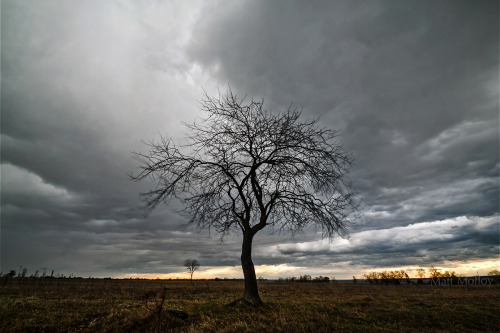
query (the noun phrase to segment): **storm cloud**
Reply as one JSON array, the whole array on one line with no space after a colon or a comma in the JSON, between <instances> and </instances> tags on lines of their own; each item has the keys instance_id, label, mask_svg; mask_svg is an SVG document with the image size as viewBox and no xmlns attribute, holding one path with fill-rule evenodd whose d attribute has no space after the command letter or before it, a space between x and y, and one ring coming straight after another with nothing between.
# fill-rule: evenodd
<instances>
[{"instance_id":1,"label":"storm cloud","mask_svg":"<svg viewBox=\"0 0 500 333\"><path fill-rule=\"evenodd\" d=\"M32 270L47 266L61 272L95 276L182 272L184 258L198 258L206 270L239 265L240 236L229 236L222 244L213 232L182 229L185 219L176 213L176 206L161 207L146 219L142 213L140 195L155 184L130 182L128 175L139 167L131 152L145 151L144 141L158 138L160 134L182 140L184 133L180 122L191 122L201 115L197 105L205 89L211 96L229 85L238 95L264 99L268 109L285 110L291 103L303 109L304 120L319 117L322 126L341 130L341 143L356 157L350 178L365 213L348 240L321 240L321 234L313 228L293 237L264 232L255 239L255 265L299 267L311 275L351 276L369 269L409 266L449 265L478 261L499 261L499 22L497 1L214 1L132 2L3 1L1 13L1 270L5 272L22 264Z\"/></svg>"}]
</instances>

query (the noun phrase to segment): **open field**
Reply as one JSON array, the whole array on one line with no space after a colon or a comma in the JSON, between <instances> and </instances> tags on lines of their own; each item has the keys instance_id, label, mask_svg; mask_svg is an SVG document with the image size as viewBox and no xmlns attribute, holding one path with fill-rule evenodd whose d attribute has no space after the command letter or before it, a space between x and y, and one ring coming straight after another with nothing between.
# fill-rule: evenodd
<instances>
[{"instance_id":1,"label":"open field","mask_svg":"<svg viewBox=\"0 0 500 333\"><path fill-rule=\"evenodd\" d=\"M242 296L244 282L234 281L179 281L141 280L43 279L12 279L6 284L0 284L0 332L157 332L161 331L196 332L242 332L246 331L273 332L473 332L481 331L500 332L500 285L483 286L378 285L317 283L259 283L261 295L265 304L257 309L244 304L229 304ZM189 313L189 318L185 320L174 317L165 311L169 309L177 309ZM158 312L161 295L165 289L164 311Z\"/></svg>"}]
</instances>

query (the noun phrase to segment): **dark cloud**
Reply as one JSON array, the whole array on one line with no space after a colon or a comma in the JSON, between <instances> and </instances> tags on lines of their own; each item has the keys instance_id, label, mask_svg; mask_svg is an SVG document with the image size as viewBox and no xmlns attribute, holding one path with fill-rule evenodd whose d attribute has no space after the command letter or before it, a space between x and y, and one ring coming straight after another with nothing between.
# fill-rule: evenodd
<instances>
[{"instance_id":1,"label":"dark cloud","mask_svg":"<svg viewBox=\"0 0 500 333\"><path fill-rule=\"evenodd\" d=\"M144 220L139 195L155 184L130 182L127 174L137 169L130 151L145 151L141 140L156 139L160 134L182 138L181 121L190 122L200 115L196 105L203 88L211 94L229 84L241 96L264 98L269 108L284 109L292 102L302 107L305 119L321 116L321 125L342 130L341 142L355 155L356 163L351 174L353 185L364 203L365 216L349 240L339 240L319 246L320 231L310 227L294 237L264 232L255 242L255 263L266 265L296 265L312 274L369 267L426 264L450 261L489 259L498 254L498 217L499 197L498 1L402 1L382 0L378 1L246 1L143 3L120 1L115 3L85 2L70 5L64 1L26 2L12 1L2 2L1 227L1 264L3 272L22 264L31 269L46 267L75 274L112 275L180 272L184 258L199 258L205 266L238 266L240 245L238 236L229 236L222 245L217 234L181 228L186 220L175 212L177 206L161 207ZM414 243L405 236L408 231L420 234L427 228L431 234Z\"/></svg>"},{"instance_id":2,"label":"dark cloud","mask_svg":"<svg viewBox=\"0 0 500 333\"><path fill-rule=\"evenodd\" d=\"M304 106L304 115L321 114L324 125L342 129L342 141L355 155L357 163L351 178L368 206L391 215L390 219L401 224L452 217L467 214L486 216L498 213L498 162L499 158L498 113L498 4L494 1L484 2L481 6L465 1L440 2L418 1L315 2L308 4L287 1L270 3L257 1L234 6L209 19L200 21L190 52L193 59L212 69L213 74L252 96L264 96L271 100L270 107L286 106L291 100ZM430 195L441 195L433 202L416 202ZM401 209L414 211L411 216L401 216ZM413 200L411 207L402 207L402 202ZM377 223L370 223L370 227L378 228Z\"/></svg>"}]
</instances>

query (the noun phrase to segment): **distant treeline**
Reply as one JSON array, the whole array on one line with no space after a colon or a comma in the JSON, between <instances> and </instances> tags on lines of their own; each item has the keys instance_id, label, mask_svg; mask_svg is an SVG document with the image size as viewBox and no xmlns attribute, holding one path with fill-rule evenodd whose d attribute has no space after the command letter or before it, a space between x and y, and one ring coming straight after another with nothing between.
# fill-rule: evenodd
<instances>
[{"instance_id":1,"label":"distant treeline","mask_svg":"<svg viewBox=\"0 0 500 333\"><path fill-rule=\"evenodd\" d=\"M369 284L400 284L404 283L409 284L415 283L419 284L456 285L487 284L494 284L500 282L500 272L497 270L493 270L488 273L488 276L482 276L467 277L462 274L457 274L453 271L448 271L442 272L433 266L426 269L422 268L417 268L416 273L418 278L411 279L407 273L403 270L397 271L389 271L373 272L365 274L363 276ZM356 283L356 278L353 277L354 283Z\"/></svg>"},{"instance_id":2,"label":"distant treeline","mask_svg":"<svg viewBox=\"0 0 500 333\"><path fill-rule=\"evenodd\" d=\"M403 270L395 271L382 271L363 274L364 279L358 279L354 276L349 280L338 280L334 277L303 275L299 276L281 277L277 279L266 279L262 277L257 278L259 282L316 283L352 283L383 284L387 285L392 284L436 284L443 285L478 284L482 282L493 284L500 283L500 271L496 270L490 271L487 276L479 276L467 277L462 274L457 274L453 271L447 271L443 272L432 266L426 269L420 268L416 270L417 278L410 278L408 274ZM52 269L49 275L44 267L41 271L37 270L29 276L27 267L19 266L18 270L11 270L7 273L0 272L0 278L6 283L11 279L84 279L71 274L68 276L58 273L57 275ZM216 278L210 279L195 279L198 281L243 281L243 279L231 278ZM165 280L190 281L190 278L160 279L158 278L154 280ZM112 278L115 280L152 280L144 278L130 278L118 279ZM88 279L92 279L111 280L111 277L99 278L95 278L89 275ZM475 279L476 283L471 283L471 279Z\"/></svg>"},{"instance_id":3,"label":"distant treeline","mask_svg":"<svg viewBox=\"0 0 500 333\"><path fill-rule=\"evenodd\" d=\"M295 277L289 277L283 278L279 277L278 282L312 282L325 283L334 282L335 284L336 280L334 276L332 278L320 276L312 278L310 275L301 275L303 276Z\"/></svg>"}]
</instances>

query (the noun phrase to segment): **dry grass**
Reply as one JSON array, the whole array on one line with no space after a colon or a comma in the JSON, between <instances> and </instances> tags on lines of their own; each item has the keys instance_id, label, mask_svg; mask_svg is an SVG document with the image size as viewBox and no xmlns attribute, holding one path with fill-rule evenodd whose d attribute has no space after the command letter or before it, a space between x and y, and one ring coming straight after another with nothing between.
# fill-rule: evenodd
<instances>
[{"instance_id":1,"label":"dry grass","mask_svg":"<svg viewBox=\"0 0 500 333\"><path fill-rule=\"evenodd\" d=\"M0 332L153 332L163 331L196 332L350 332L354 331L373 332L499 332L500 315L499 308L500 286L429 286L425 285L397 286L308 283L260 283L260 289L265 305L256 309L247 305L229 305L242 296L243 283L231 281L196 281L192 284L188 281L42 279L14 280L0 287ZM153 310L163 288L167 288L166 300L164 309L178 309L186 312L191 316L186 320L175 318L164 311L159 315L147 308L145 299L149 299L148 307Z\"/></svg>"}]
</instances>

